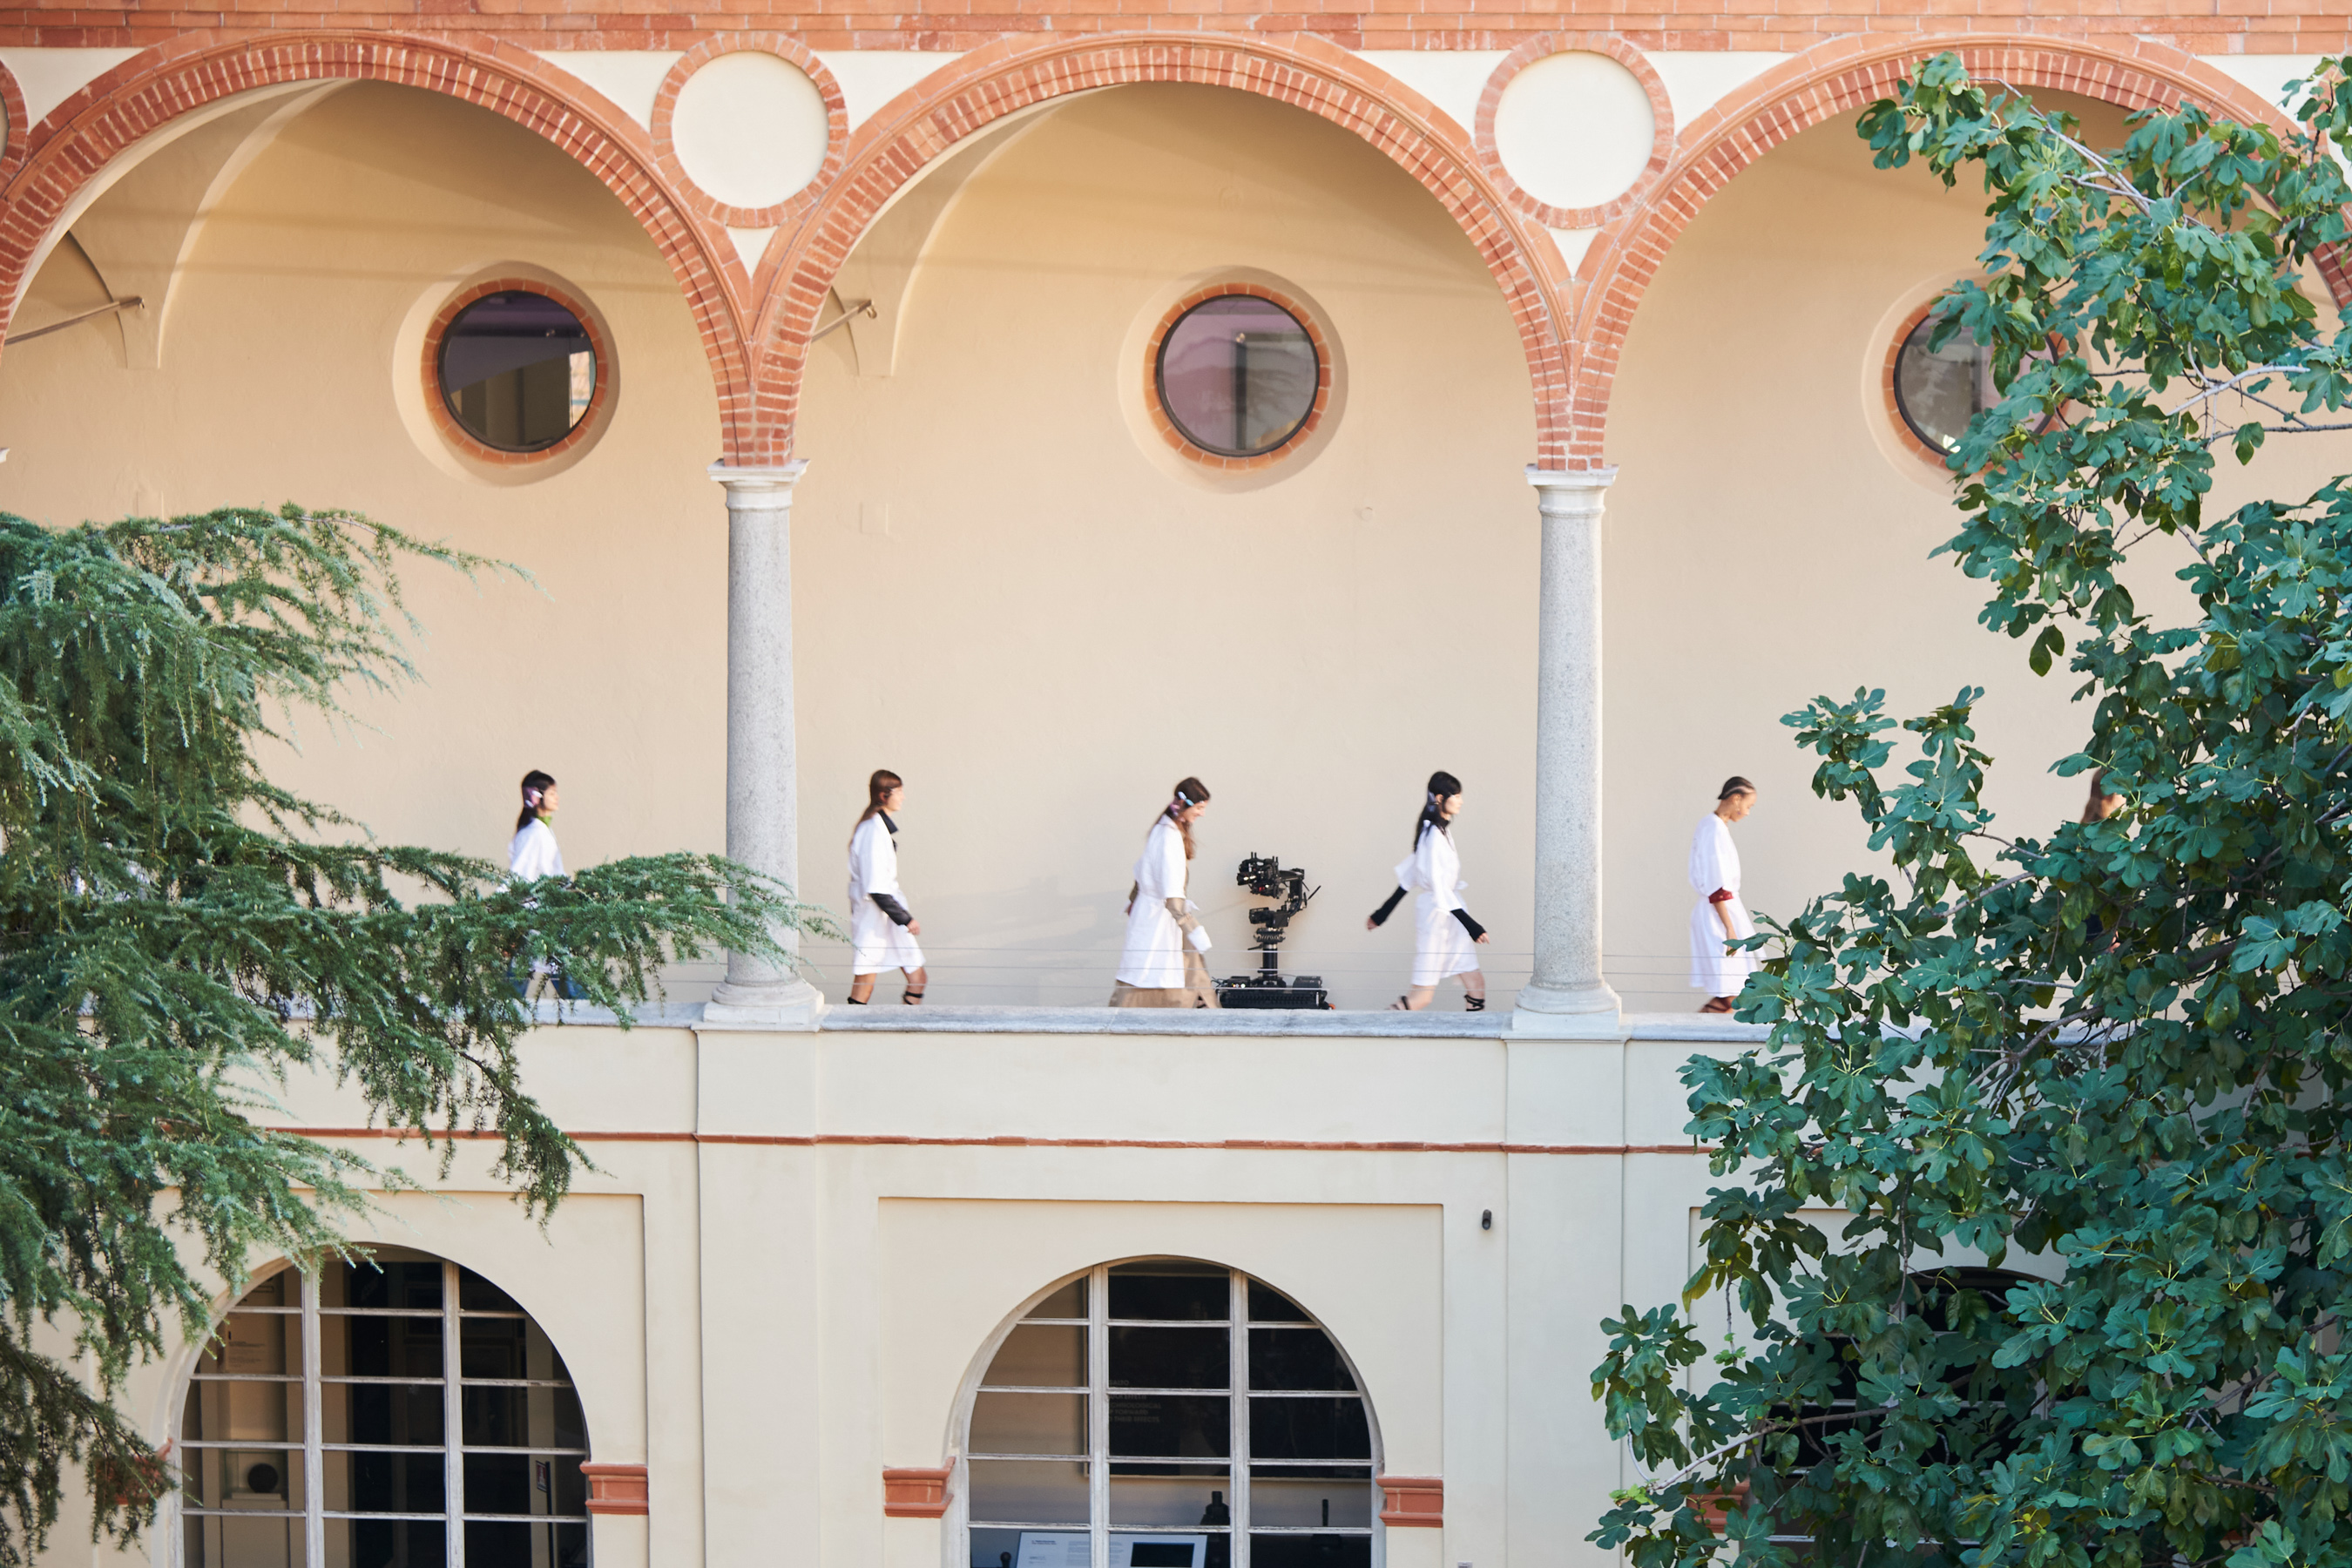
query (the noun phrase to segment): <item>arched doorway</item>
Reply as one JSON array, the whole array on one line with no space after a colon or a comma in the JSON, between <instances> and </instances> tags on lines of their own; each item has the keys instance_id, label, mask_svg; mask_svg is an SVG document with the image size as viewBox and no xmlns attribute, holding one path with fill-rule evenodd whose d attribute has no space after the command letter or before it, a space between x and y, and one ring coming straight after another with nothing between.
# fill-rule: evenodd
<instances>
[{"instance_id":1,"label":"arched doorway","mask_svg":"<svg viewBox=\"0 0 2352 1568\"><path fill-rule=\"evenodd\" d=\"M383 1246L365 1261L330 1261L310 1276L287 1264L253 1284L227 1312L195 1360L184 1388L173 1450L180 1468L180 1550L184 1568L291 1568L303 1563L378 1568L581 1568L590 1562L586 1482L579 1468L591 1450L583 1408L559 1350L520 1304L478 1273L422 1251Z\"/></svg>"},{"instance_id":2,"label":"arched doorway","mask_svg":"<svg viewBox=\"0 0 2352 1568\"><path fill-rule=\"evenodd\" d=\"M1242 1271L1192 1259L1155 1258L1099 1266L1049 1289L1001 1333L958 1425L957 1496L961 1501L965 1562L976 1568L1368 1568L1381 1557L1373 1479L1379 1470L1379 1432L1367 1394L1342 1349L1298 1302Z\"/></svg>"}]
</instances>

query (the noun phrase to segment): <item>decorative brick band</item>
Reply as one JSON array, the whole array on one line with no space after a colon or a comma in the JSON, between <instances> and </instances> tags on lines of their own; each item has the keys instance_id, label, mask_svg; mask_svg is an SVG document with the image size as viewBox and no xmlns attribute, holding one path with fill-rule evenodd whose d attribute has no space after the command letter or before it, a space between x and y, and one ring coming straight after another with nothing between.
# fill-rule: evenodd
<instances>
[{"instance_id":1,"label":"decorative brick band","mask_svg":"<svg viewBox=\"0 0 2352 1568\"><path fill-rule=\"evenodd\" d=\"M1392 1527L1439 1527L1443 1525L1444 1487L1443 1478L1413 1478L1380 1476L1375 1482L1383 1491L1384 1506L1379 1517L1383 1524Z\"/></svg>"},{"instance_id":2,"label":"decorative brick band","mask_svg":"<svg viewBox=\"0 0 2352 1568\"><path fill-rule=\"evenodd\" d=\"M649 1468L644 1464L602 1463L584 1461L578 1467L590 1484L590 1495L585 1506L589 1514L627 1515L643 1516L649 1513Z\"/></svg>"},{"instance_id":3,"label":"decorative brick band","mask_svg":"<svg viewBox=\"0 0 2352 1568\"><path fill-rule=\"evenodd\" d=\"M2171 108L2185 98L2237 120L2282 127L2285 120L2268 101L2176 47L2144 39L2109 44L2051 35L1854 36L1832 40L1780 65L1727 97L1685 129L1669 170L1646 200L1603 228L1580 268L1570 468L1604 467L1603 440L1613 381L1635 311L1675 241L1707 202L1748 165L1807 129L1885 97L1925 58L1947 50L1957 52L1973 73L2022 87L2068 91L2135 110ZM2342 268L2324 256L2320 268L2335 285Z\"/></svg>"},{"instance_id":4,"label":"decorative brick band","mask_svg":"<svg viewBox=\"0 0 2352 1568\"><path fill-rule=\"evenodd\" d=\"M944 1516L949 1505L948 1484L952 1475L952 1466L935 1468L884 1468L882 1475L884 1486L884 1511L887 1517L936 1519Z\"/></svg>"}]
</instances>

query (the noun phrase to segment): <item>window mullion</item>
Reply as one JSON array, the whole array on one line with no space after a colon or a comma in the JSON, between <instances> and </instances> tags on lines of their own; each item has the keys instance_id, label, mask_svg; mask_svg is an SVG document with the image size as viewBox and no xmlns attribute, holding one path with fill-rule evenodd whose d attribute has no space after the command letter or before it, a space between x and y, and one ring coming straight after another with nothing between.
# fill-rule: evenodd
<instances>
[{"instance_id":1,"label":"window mullion","mask_svg":"<svg viewBox=\"0 0 2352 1568\"><path fill-rule=\"evenodd\" d=\"M1109 1272L1108 1266L1095 1268L1089 1279L1087 1349L1088 1369L1088 1468L1090 1560L1094 1568L1109 1568L1108 1545L1109 1415L1108 1400L1108 1308Z\"/></svg>"},{"instance_id":2,"label":"window mullion","mask_svg":"<svg viewBox=\"0 0 2352 1568\"><path fill-rule=\"evenodd\" d=\"M465 1557L462 1376L459 1307L459 1268L446 1258L442 1264L444 1362L445 1541L445 1559L447 1568L464 1568Z\"/></svg>"},{"instance_id":3,"label":"window mullion","mask_svg":"<svg viewBox=\"0 0 2352 1568\"><path fill-rule=\"evenodd\" d=\"M1250 1371L1248 1329L1248 1277L1235 1270L1231 1276L1230 1332L1231 1336L1231 1418L1229 1447L1232 1453L1229 1559L1232 1568L1249 1568L1250 1486Z\"/></svg>"},{"instance_id":4,"label":"window mullion","mask_svg":"<svg viewBox=\"0 0 2352 1568\"><path fill-rule=\"evenodd\" d=\"M323 1455L322 1336L318 1291L327 1263L320 1260L313 1269L295 1269L300 1305L301 1381L303 1466L303 1534L306 1568L326 1568L325 1479Z\"/></svg>"}]
</instances>

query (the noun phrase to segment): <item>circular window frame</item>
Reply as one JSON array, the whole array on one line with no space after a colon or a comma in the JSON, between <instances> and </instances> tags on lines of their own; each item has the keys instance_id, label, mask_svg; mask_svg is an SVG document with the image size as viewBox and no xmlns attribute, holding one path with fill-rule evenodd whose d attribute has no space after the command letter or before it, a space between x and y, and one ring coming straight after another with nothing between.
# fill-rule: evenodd
<instances>
[{"instance_id":1,"label":"circular window frame","mask_svg":"<svg viewBox=\"0 0 2352 1568\"><path fill-rule=\"evenodd\" d=\"M425 414L442 440L464 458L506 470L567 459L581 452L601 434L617 386L618 368L609 335L596 313L570 291L538 278L501 277L467 286L452 293L435 312L424 337L421 369ZM511 292L532 293L560 305L584 327L595 362L595 379L588 406L562 438L521 452L491 446L467 429L449 408L440 373L441 352L449 328L466 309L492 295Z\"/></svg>"},{"instance_id":2,"label":"circular window frame","mask_svg":"<svg viewBox=\"0 0 2352 1568\"><path fill-rule=\"evenodd\" d=\"M1885 349L1880 379L1884 413L1897 440L1914 455L1932 465L1941 475L1952 476L1948 459L1953 455L1929 445L1914 426L1905 411L1898 387L1897 374L1902 349L1922 324L1936 315L1945 295L1940 289L1936 295L1901 316ZM2063 345L2053 337L2050 345L2053 353L2063 352ZM2035 430L2046 429L2055 415L2047 415Z\"/></svg>"},{"instance_id":3,"label":"circular window frame","mask_svg":"<svg viewBox=\"0 0 2352 1568\"><path fill-rule=\"evenodd\" d=\"M1190 290L1163 313L1143 346L1141 369L1144 406L1151 424L1168 447L1192 463L1216 473L1240 475L1263 472L1301 450L1322 425L1330 408L1335 380L1335 362L1329 337L1316 310L1278 289L1240 278L1231 278ZM1253 298L1271 303L1298 323L1307 333L1317 362L1316 392L1306 415L1280 443L1263 452L1247 457L1231 456L1202 447L1187 435L1161 401L1160 362L1167 336L1178 323L1195 310L1216 300L1233 297Z\"/></svg>"}]
</instances>

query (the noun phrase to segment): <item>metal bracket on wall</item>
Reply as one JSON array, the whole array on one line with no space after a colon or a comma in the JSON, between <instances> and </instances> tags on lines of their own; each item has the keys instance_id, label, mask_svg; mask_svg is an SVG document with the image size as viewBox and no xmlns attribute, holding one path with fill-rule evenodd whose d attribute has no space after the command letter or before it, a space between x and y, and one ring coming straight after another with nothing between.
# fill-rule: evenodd
<instances>
[{"instance_id":1,"label":"metal bracket on wall","mask_svg":"<svg viewBox=\"0 0 2352 1568\"><path fill-rule=\"evenodd\" d=\"M843 314L815 331L809 341L813 343L849 322L853 318L861 315L870 320L877 318L879 312L871 299L845 304Z\"/></svg>"},{"instance_id":2,"label":"metal bracket on wall","mask_svg":"<svg viewBox=\"0 0 2352 1568\"><path fill-rule=\"evenodd\" d=\"M110 303L26 332L9 334L5 341L5 344L12 345L30 341L104 315L127 310L144 310L143 297L133 296Z\"/></svg>"}]
</instances>

